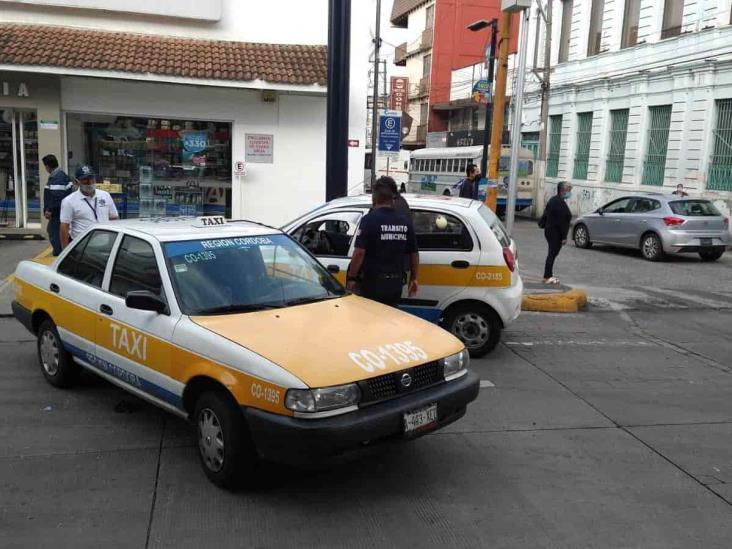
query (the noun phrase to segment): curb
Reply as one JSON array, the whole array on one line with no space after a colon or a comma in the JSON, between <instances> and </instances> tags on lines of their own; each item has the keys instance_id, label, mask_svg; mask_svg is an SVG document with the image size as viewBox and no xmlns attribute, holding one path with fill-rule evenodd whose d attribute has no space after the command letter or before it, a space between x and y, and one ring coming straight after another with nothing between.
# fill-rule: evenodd
<instances>
[{"instance_id":1,"label":"curb","mask_svg":"<svg viewBox=\"0 0 732 549\"><path fill-rule=\"evenodd\" d=\"M541 312L556 312L573 313L586 306L587 302L587 295L586 291L579 289L572 289L559 293L525 294L522 299L522 311Z\"/></svg>"}]
</instances>

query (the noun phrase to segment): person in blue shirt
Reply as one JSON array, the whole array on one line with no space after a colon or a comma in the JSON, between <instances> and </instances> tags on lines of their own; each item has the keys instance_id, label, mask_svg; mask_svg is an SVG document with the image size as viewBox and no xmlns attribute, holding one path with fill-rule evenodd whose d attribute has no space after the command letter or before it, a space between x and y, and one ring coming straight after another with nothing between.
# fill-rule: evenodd
<instances>
[{"instance_id":1,"label":"person in blue shirt","mask_svg":"<svg viewBox=\"0 0 732 549\"><path fill-rule=\"evenodd\" d=\"M60 216L61 202L71 191L73 185L69 177L59 166L57 158L52 154L48 154L42 158L42 162L49 175L47 183L44 189L44 195L43 199L44 207L44 216L48 221L47 230L49 238L53 251L53 256L58 256L62 249L60 237Z\"/></svg>"},{"instance_id":2,"label":"person in blue shirt","mask_svg":"<svg viewBox=\"0 0 732 549\"><path fill-rule=\"evenodd\" d=\"M357 291L362 296L396 308L400 301L405 273L405 255L410 258L408 292L410 297L416 294L418 290L417 278L419 263L419 256L413 222L408 216L395 211L393 191L388 183L379 181L375 184L372 194L373 209L363 217L356 235L355 248L347 278L347 288L351 291Z\"/></svg>"}]
</instances>

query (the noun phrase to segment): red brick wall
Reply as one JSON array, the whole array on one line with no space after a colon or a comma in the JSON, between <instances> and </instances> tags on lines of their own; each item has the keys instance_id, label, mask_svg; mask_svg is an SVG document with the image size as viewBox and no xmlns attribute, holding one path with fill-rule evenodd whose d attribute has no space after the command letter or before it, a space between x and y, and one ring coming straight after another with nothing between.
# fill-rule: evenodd
<instances>
[{"instance_id":1,"label":"red brick wall","mask_svg":"<svg viewBox=\"0 0 732 549\"><path fill-rule=\"evenodd\" d=\"M430 105L448 102L450 98L451 70L474 64L484 59L485 44L490 40L490 28L475 33L468 30L467 25L477 20L484 19L500 18L500 8L501 0L436 0L429 101ZM447 131L447 112L433 112L430 108L430 116L428 124L428 131ZM514 17L512 23L512 34L509 45L509 52L516 52L518 40L518 17Z\"/></svg>"}]
</instances>

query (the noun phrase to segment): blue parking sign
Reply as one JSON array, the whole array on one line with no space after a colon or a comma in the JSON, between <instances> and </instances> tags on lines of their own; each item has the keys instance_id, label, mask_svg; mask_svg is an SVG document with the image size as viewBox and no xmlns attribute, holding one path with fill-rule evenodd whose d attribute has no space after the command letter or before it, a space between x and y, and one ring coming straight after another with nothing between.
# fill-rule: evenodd
<instances>
[{"instance_id":1,"label":"blue parking sign","mask_svg":"<svg viewBox=\"0 0 732 549\"><path fill-rule=\"evenodd\" d=\"M398 156L400 148L401 138L401 113L394 111L381 111L379 117L379 130L377 150L380 155L391 155Z\"/></svg>"}]
</instances>

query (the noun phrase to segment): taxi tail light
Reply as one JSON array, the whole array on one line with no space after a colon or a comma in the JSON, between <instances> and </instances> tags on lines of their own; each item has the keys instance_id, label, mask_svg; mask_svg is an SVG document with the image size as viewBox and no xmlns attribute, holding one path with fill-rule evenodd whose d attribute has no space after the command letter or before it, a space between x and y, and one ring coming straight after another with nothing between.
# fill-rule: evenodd
<instances>
[{"instance_id":1,"label":"taxi tail light","mask_svg":"<svg viewBox=\"0 0 732 549\"><path fill-rule=\"evenodd\" d=\"M681 225L686 222L685 221L684 219L677 217L671 216L667 216L663 218L663 221L666 226L677 226Z\"/></svg>"},{"instance_id":2,"label":"taxi tail light","mask_svg":"<svg viewBox=\"0 0 732 549\"><path fill-rule=\"evenodd\" d=\"M729 227L729 218L725 217L723 221L725 229Z\"/></svg>"},{"instance_id":3,"label":"taxi tail light","mask_svg":"<svg viewBox=\"0 0 732 549\"><path fill-rule=\"evenodd\" d=\"M515 259L513 253L509 247L503 247L503 256L506 264L510 271L514 273L515 267Z\"/></svg>"}]
</instances>

